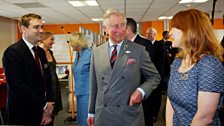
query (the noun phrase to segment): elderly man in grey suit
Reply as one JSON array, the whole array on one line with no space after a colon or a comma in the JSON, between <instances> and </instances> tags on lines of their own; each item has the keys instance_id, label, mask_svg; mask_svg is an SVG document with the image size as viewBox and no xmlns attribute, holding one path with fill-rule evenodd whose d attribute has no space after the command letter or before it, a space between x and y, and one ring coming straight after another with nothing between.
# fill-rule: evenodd
<instances>
[{"instance_id":1,"label":"elderly man in grey suit","mask_svg":"<svg viewBox=\"0 0 224 126\"><path fill-rule=\"evenodd\" d=\"M103 28L105 32L110 36L108 41L93 49L92 59L91 63L90 74L90 99L89 106L88 125L91 126L144 126L144 119L142 106L141 101L145 98L149 96L152 90L156 88L160 81L160 77L148 54L145 50L143 46L137 44L125 39L126 33L126 19L123 13L117 10L113 9L108 9L104 15L103 20ZM140 84L141 73L146 78L144 83Z\"/></svg>"}]
</instances>

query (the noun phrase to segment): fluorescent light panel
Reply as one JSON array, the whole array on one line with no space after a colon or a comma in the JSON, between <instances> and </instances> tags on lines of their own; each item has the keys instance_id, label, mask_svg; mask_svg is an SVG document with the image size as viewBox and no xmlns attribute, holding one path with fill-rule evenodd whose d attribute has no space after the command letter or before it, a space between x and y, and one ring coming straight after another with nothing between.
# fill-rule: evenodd
<instances>
[{"instance_id":1,"label":"fluorescent light panel","mask_svg":"<svg viewBox=\"0 0 224 126\"><path fill-rule=\"evenodd\" d=\"M100 18L93 18L90 20L98 22L96 21L102 21L104 19Z\"/></svg>"},{"instance_id":2,"label":"fluorescent light panel","mask_svg":"<svg viewBox=\"0 0 224 126\"><path fill-rule=\"evenodd\" d=\"M68 1L71 5L75 7L88 6L98 6L98 3L94 0L87 0L83 1Z\"/></svg>"},{"instance_id":3,"label":"fluorescent light panel","mask_svg":"<svg viewBox=\"0 0 224 126\"><path fill-rule=\"evenodd\" d=\"M98 6L98 3L96 1L86 0L88 1L83 1L89 6Z\"/></svg>"},{"instance_id":4,"label":"fluorescent light panel","mask_svg":"<svg viewBox=\"0 0 224 126\"><path fill-rule=\"evenodd\" d=\"M84 6L84 2L80 1L68 1L72 6L77 7Z\"/></svg>"},{"instance_id":5,"label":"fluorescent light panel","mask_svg":"<svg viewBox=\"0 0 224 126\"><path fill-rule=\"evenodd\" d=\"M207 0L183 0L179 1L179 3L203 3L209 1Z\"/></svg>"},{"instance_id":6,"label":"fluorescent light panel","mask_svg":"<svg viewBox=\"0 0 224 126\"><path fill-rule=\"evenodd\" d=\"M161 20L168 19L172 19L174 17L172 16L162 16L157 19Z\"/></svg>"}]
</instances>

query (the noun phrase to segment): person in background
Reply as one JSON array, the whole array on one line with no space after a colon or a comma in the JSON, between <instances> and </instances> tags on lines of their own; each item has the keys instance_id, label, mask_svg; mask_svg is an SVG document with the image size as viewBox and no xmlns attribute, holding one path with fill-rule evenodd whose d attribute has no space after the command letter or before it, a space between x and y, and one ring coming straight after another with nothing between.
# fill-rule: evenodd
<instances>
[{"instance_id":1,"label":"person in background","mask_svg":"<svg viewBox=\"0 0 224 126\"><path fill-rule=\"evenodd\" d=\"M145 106L146 110L148 110L147 115L148 115L152 114L153 118L153 122L156 122L157 120L158 114L160 109L162 97L162 90L164 89L165 85L165 76L166 58L165 60L166 55L166 51L162 42L156 40L156 38L157 32L155 28L151 27L148 27L146 31L146 36L149 41L150 41L149 48L149 52L151 59L159 73L161 77L161 79L160 83L157 88L153 91L149 98L144 102L145 104L146 105L142 104Z\"/></svg>"},{"instance_id":2,"label":"person in background","mask_svg":"<svg viewBox=\"0 0 224 126\"><path fill-rule=\"evenodd\" d=\"M135 20L131 18L126 18L127 22L126 31L126 36L128 40L132 41L141 45L145 47L145 49L148 53L149 57L150 55L150 48L151 50L150 45L151 47L150 43L152 42L144 38L137 34L137 24ZM144 116L145 126L153 126L153 110L152 106L150 109L149 105L150 107L152 103L148 102L150 101L144 100L142 102L143 106ZM141 75L141 82L142 84L145 80L144 75Z\"/></svg>"},{"instance_id":3,"label":"person in background","mask_svg":"<svg viewBox=\"0 0 224 126\"><path fill-rule=\"evenodd\" d=\"M146 98L151 94L152 90L156 88L160 80L160 77L153 63L152 63L148 54L145 50L143 46L140 45L125 39L126 35L126 19L123 13L118 10L114 9L110 9L105 12L103 19L103 27L105 32L110 36L108 41L93 49L90 72L90 97L88 121L88 126L145 126L143 109L141 104L142 100ZM141 75L144 75L145 79L143 83L140 82L141 78Z\"/></svg>"},{"instance_id":4,"label":"person in background","mask_svg":"<svg viewBox=\"0 0 224 126\"><path fill-rule=\"evenodd\" d=\"M53 33L49 32L43 32L42 40L40 42L39 41L37 45L43 49L44 49L48 63L48 66L51 72L52 80L52 87L53 97L55 102L54 107L52 114L52 120L50 124L47 126L53 126L54 119L55 117L62 108L62 107L61 90L59 80L56 71L56 64L57 64L53 54L53 52L54 51L50 50L55 42L54 43L54 38Z\"/></svg>"},{"instance_id":5,"label":"person in background","mask_svg":"<svg viewBox=\"0 0 224 126\"><path fill-rule=\"evenodd\" d=\"M159 41L162 42L164 44L165 52L165 65L164 78L164 82L165 80L163 91L166 92L167 90L167 85L170 73L170 71L171 65L175 57L177 52L178 52L178 48L173 48L172 46L172 42L168 40L170 39L169 33L168 31L164 31L162 34L163 38Z\"/></svg>"},{"instance_id":6,"label":"person in background","mask_svg":"<svg viewBox=\"0 0 224 126\"><path fill-rule=\"evenodd\" d=\"M87 39L85 35L82 33L75 32L70 34L69 42L74 51L76 51L75 59L72 68L72 70L74 74L75 84L75 94L77 98L77 118L79 126L87 126L88 109L89 99L89 89L90 81L89 83L90 73L90 67L91 55L92 53L90 49L88 49Z\"/></svg>"},{"instance_id":7,"label":"person in background","mask_svg":"<svg viewBox=\"0 0 224 126\"><path fill-rule=\"evenodd\" d=\"M208 17L204 13L199 10L195 9L190 9L188 10L181 11L174 15L171 21L172 30L170 32L171 37L173 38L173 42L172 46L180 49L172 65L171 70L170 79L168 85L168 94L166 106L166 126L220 126L219 113L220 109L222 105L224 89L224 68L222 64L223 58L223 54L224 50L219 43L213 31L213 27Z\"/></svg>"},{"instance_id":8,"label":"person in background","mask_svg":"<svg viewBox=\"0 0 224 126\"><path fill-rule=\"evenodd\" d=\"M33 125L31 126L46 125L52 121L51 116L54 102L52 93L51 74L49 70L48 64L45 52L41 47L35 46L37 42L42 39L43 27L41 16L32 13L21 16L19 20L19 27L22 34L22 38L17 42L9 46L5 51L3 55L3 65L5 72L7 83L7 93L8 95L6 111L6 125Z\"/></svg>"},{"instance_id":9,"label":"person in background","mask_svg":"<svg viewBox=\"0 0 224 126\"><path fill-rule=\"evenodd\" d=\"M160 40L163 44L164 42L166 53L167 64L171 65L174 59L176 54L177 54L178 50L178 48L174 48L172 47L172 43L170 40L169 42L170 36L168 31L164 31L162 34L163 38L164 39Z\"/></svg>"},{"instance_id":10,"label":"person in background","mask_svg":"<svg viewBox=\"0 0 224 126\"><path fill-rule=\"evenodd\" d=\"M138 34L137 33L137 25L136 21L132 18L126 18L127 22L126 31L126 38L131 41L141 45L145 47L146 50L149 54L149 48L148 48L150 41L144 38Z\"/></svg>"}]
</instances>

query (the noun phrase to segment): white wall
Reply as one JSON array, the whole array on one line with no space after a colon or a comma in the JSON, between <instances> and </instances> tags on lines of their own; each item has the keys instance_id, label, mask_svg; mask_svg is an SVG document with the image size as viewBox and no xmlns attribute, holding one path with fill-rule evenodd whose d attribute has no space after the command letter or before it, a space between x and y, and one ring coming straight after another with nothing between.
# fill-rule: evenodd
<instances>
[{"instance_id":1,"label":"white wall","mask_svg":"<svg viewBox=\"0 0 224 126\"><path fill-rule=\"evenodd\" d=\"M2 67L2 57L4 52L7 47L13 43L15 43L17 40L17 24L16 20L3 17L0 16L0 67Z\"/></svg>"},{"instance_id":2,"label":"white wall","mask_svg":"<svg viewBox=\"0 0 224 126\"><path fill-rule=\"evenodd\" d=\"M216 35L219 42L221 42L222 39L224 35L224 29L215 29L214 31Z\"/></svg>"}]
</instances>

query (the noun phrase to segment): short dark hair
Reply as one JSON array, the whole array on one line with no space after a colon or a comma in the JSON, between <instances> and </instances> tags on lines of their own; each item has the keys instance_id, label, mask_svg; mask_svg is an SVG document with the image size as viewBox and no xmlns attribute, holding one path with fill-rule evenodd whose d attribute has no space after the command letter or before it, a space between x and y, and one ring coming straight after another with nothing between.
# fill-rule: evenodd
<instances>
[{"instance_id":1,"label":"short dark hair","mask_svg":"<svg viewBox=\"0 0 224 126\"><path fill-rule=\"evenodd\" d=\"M136 21L132 18L126 18L127 22L127 26L130 26L132 33L137 33L137 25Z\"/></svg>"},{"instance_id":2,"label":"short dark hair","mask_svg":"<svg viewBox=\"0 0 224 126\"><path fill-rule=\"evenodd\" d=\"M162 34L163 37L170 32L167 31L164 31Z\"/></svg>"}]
</instances>

